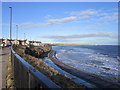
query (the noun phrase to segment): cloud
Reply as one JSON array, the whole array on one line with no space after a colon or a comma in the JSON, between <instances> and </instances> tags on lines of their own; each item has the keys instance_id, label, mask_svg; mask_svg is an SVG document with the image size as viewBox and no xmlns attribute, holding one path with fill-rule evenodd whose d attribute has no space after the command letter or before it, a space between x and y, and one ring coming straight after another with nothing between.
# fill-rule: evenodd
<instances>
[{"instance_id":1,"label":"cloud","mask_svg":"<svg viewBox=\"0 0 120 90\"><path fill-rule=\"evenodd\" d=\"M84 19L89 18L94 15L97 15L98 13L99 12L93 9L89 9L82 11L78 11L66 12L66 13L70 15L75 16L79 19Z\"/></svg>"},{"instance_id":2,"label":"cloud","mask_svg":"<svg viewBox=\"0 0 120 90\"><path fill-rule=\"evenodd\" d=\"M116 12L108 14L107 14L102 17L101 17L97 20L108 21L118 21L118 13Z\"/></svg>"},{"instance_id":3,"label":"cloud","mask_svg":"<svg viewBox=\"0 0 120 90\"><path fill-rule=\"evenodd\" d=\"M21 28L25 29L29 29L36 28L44 26L53 25L59 24L72 22L73 23L87 23L86 26L89 22L90 25L90 23L94 23L98 22L96 23L106 22L111 23L108 21L113 21L118 22L118 12L113 9L113 10L108 11L106 10L107 11L100 9L102 10L98 9L100 10L90 9L85 9L87 10L82 11L84 10L80 11L75 11L67 12L67 13L69 16L61 18L53 18L52 17L54 16L51 15L47 15L43 18L46 18L45 22L38 23L30 22L21 23L19 24ZM48 18L52 18L50 19Z\"/></svg>"},{"instance_id":4,"label":"cloud","mask_svg":"<svg viewBox=\"0 0 120 90\"><path fill-rule=\"evenodd\" d=\"M30 22L27 22L19 24L20 27L25 29L29 29L36 28L49 25L50 25L54 24L50 22L42 23L34 23Z\"/></svg>"},{"instance_id":5,"label":"cloud","mask_svg":"<svg viewBox=\"0 0 120 90\"><path fill-rule=\"evenodd\" d=\"M52 17L52 15L47 15L43 18L48 19Z\"/></svg>"},{"instance_id":6,"label":"cloud","mask_svg":"<svg viewBox=\"0 0 120 90\"><path fill-rule=\"evenodd\" d=\"M67 43L72 44L70 43L79 44L104 44L102 45L107 44L117 44L118 40L118 36L117 33L108 32L104 33L106 32L100 32L102 33L95 32L97 33L91 33L79 34L65 35L54 35L42 36L38 36L39 38L48 39L48 42L52 41L52 43Z\"/></svg>"},{"instance_id":7,"label":"cloud","mask_svg":"<svg viewBox=\"0 0 120 90\"><path fill-rule=\"evenodd\" d=\"M50 23L59 23L71 21L76 20L78 18L75 16L69 16L71 17L67 17L59 19L51 19L47 21Z\"/></svg>"},{"instance_id":8,"label":"cloud","mask_svg":"<svg viewBox=\"0 0 120 90\"><path fill-rule=\"evenodd\" d=\"M43 26L51 25L58 24L66 22L68 22L72 21L77 20L77 17L73 16L69 16L71 17L67 17L58 19L50 19L46 21L48 22L42 23L35 23L29 22L18 24L23 28L28 29L35 28Z\"/></svg>"},{"instance_id":9,"label":"cloud","mask_svg":"<svg viewBox=\"0 0 120 90\"><path fill-rule=\"evenodd\" d=\"M0 26L9 26L9 24L6 24L0 23Z\"/></svg>"},{"instance_id":10,"label":"cloud","mask_svg":"<svg viewBox=\"0 0 120 90\"><path fill-rule=\"evenodd\" d=\"M97 21L95 20L99 21L97 20L101 21L99 20L104 21L117 21L118 17L117 19L118 15L118 12L114 10L116 10L116 8L115 8L111 10L103 10L101 9L97 10L93 9L89 9L82 11L77 11L67 12L67 14L74 16L75 16L79 19L81 20L82 19L86 19L90 21L92 21L90 20L94 21L92 20Z\"/></svg>"},{"instance_id":11,"label":"cloud","mask_svg":"<svg viewBox=\"0 0 120 90\"><path fill-rule=\"evenodd\" d=\"M87 9L89 10L79 11L74 11L70 12L70 15L80 16L91 15L95 15L99 13L95 10L93 9Z\"/></svg>"},{"instance_id":12,"label":"cloud","mask_svg":"<svg viewBox=\"0 0 120 90\"><path fill-rule=\"evenodd\" d=\"M117 16L103 16L105 17L101 17L100 20L105 20L109 21L113 20L117 20Z\"/></svg>"},{"instance_id":13,"label":"cloud","mask_svg":"<svg viewBox=\"0 0 120 90\"><path fill-rule=\"evenodd\" d=\"M113 38L117 38L117 33L105 32L101 32L97 33L91 33L79 34L65 35L54 35L44 36L44 38L58 39L65 39L76 38L80 38L78 39L82 38L86 38L95 37L100 37Z\"/></svg>"},{"instance_id":14,"label":"cloud","mask_svg":"<svg viewBox=\"0 0 120 90\"><path fill-rule=\"evenodd\" d=\"M61 28L57 28L56 30L80 30L82 28L78 27L65 27Z\"/></svg>"},{"instance_id":15,"label":"cloud","mask_svg":"<svg viewBox=\"0 0 120 90\"><path fill-rule=\"evenodd\" d=\"M42 26L42 24L29 22L27 22L19 24L20 28L29 29L38 27Z\"/></svg>"}]
</instances>

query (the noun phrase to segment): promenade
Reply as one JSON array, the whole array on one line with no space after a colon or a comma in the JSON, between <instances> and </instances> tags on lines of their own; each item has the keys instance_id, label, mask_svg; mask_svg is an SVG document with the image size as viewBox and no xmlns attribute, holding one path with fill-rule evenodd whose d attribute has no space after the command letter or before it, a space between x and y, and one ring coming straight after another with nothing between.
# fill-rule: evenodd
<instances>
[{"instance_id":1,"label":"promenade","mask_svg":"<svg viewBox=\"0 0 120 90\"><path fill-rule=\"evenodd\" d=\"M6 80L7 66L7 62L9 58L10 50L10 48L8 47L3 48L1 49L0 47L0 89L3 88L7 87L6 86Z\"/></svg>"}]
</instances>

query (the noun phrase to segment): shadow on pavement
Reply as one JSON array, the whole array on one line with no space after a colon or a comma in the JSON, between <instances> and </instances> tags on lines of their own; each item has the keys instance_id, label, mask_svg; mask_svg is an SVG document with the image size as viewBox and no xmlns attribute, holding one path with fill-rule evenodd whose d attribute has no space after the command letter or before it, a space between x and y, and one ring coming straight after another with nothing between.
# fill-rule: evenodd
<instances>
[{"instance_id":1,"label":"shadow on pavement","mask_svg":"<svg viewBox=\"0 0 120 90\"><path fill-rule=\"evenodd\" d=\"M0 54L0 56L7 55L10 53L6 53L4 54Z\"/></svg>"}]
</instances>

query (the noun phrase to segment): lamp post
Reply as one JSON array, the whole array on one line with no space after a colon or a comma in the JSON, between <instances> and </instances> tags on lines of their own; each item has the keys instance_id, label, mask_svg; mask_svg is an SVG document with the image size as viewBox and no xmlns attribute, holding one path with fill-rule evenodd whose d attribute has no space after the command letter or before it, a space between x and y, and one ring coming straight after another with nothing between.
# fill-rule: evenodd
<instances>
[{"instance_id":1,"label":"lamp post","mask_svg":"<svg viewBox=\"0 0 120 90\"><path fill-rule=\"evenodd\" d=\"M18 40L18 25L16 25L16 40Z\"/></svg>"},{"instance_id":2,"label":"lamp post","mask_svg":"<svg viewBox=\"0 0 120 90\"><path fill-rule=\"evenodd\" d=\"M24 41L25 39L25 32L24 34Z\"/></svg>"},{"instance_id":3,"label":"lamp post","mask_svg":"<svg viewBox=\"0 0 120 90\"><path fill-rule=\"evenodd\" d=\"M12 34L11 36L12 30L12 7L8 7L10 8L10 45L12 45L11 41L12 39Z\"/></svg>"},{"instance_id":4,"label":"lamp post","mask_svg":"<svg viewBox=\"0 0 120 90\"><path fill-rule=\"evenodd\" d=\"M24 46L25 44L25 32L24 34Z\"/></svg>"}]
</instances>

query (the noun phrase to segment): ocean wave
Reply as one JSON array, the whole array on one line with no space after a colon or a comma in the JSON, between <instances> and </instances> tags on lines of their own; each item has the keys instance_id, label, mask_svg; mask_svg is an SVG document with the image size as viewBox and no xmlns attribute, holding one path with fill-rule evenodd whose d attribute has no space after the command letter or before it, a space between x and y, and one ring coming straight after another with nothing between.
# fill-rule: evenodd
<instances>
[{"instance_id":1,"label":"ocean wave","mask_svg":"<svg viewBox=\"0 0 120 90\"><path fill-rule=\"evenodd\" d=\"M56 57L61 61L66 64L75 68L78 70L84 71L89 73L101 76L108 78L107 74L108 75L110 76L108 77L112 77L113 75L113 78L116 78L118 74L118 73L120 70L118 68L118 60L115 58L110 57L106 54L102 54L93 50L85 48L72 48L72 49L68 47L67 48L63 48L59 50L60 49L56 49L57 51Z\"/></svg>"}]
</instances>

